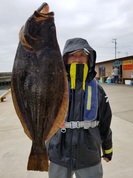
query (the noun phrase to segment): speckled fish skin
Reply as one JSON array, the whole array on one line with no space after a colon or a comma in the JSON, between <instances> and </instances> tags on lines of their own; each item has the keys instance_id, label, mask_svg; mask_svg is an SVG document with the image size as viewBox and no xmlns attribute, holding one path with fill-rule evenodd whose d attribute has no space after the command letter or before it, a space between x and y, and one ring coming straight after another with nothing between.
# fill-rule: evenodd
<instances>
[{"instance_id":1,"label":"speckled fish skin","mask_svg":"<svg viewBox=\"0 0 133 178\"><path fill-rule=\"evenodd\" d=\"M45 2L27 21L23 27L20 32L20 40L16 54L12 74L12 81L11 86L13 103L17 114L20 120L26 134L32 141L32 146L27 168L28 170L43 171L48 171L48 158L45 145L45 141L51 137L59 128L61 123L64 121L66 114L68 106L68 86L66 73L64 65L62 61L60 50L56 36L56 30L54 22L54 12L47 12L48 6ZM46 8L46 13L41 14L40 11L43 7L44 11Z\"/></svg>"}]
</instances>

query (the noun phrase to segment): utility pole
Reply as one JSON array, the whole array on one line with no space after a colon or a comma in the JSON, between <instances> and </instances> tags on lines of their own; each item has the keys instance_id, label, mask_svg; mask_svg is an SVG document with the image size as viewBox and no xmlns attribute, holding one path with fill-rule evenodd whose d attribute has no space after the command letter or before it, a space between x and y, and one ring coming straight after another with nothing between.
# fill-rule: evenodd
<instances>
[{"instance_id":1,"label":"utility pole","mask_svg":"<svg viewBox=\"0 0 133 178\"><path fill-rule=\"evenodd\" d=\"M113 39L112 43L115 43L115 60L116 58L116 53L117 45L116 47L117 43L116 40L118 39Z\"/></svg>"},{"instance_id":2,"label":"utility pole","mask_svg":"<svg viewBox=\"0 0 133 178\"><path fill-rule=\"evenodd\" d=\"M118 56L118 59L120 57L119 54L122 52L118 51L117 50Z\"/></svg>"}]
</instances>

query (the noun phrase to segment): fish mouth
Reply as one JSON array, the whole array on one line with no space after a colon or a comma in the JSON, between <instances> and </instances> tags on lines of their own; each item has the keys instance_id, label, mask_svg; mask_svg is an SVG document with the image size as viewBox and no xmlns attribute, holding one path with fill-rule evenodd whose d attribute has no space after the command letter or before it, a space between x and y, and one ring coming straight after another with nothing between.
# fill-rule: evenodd
<instances>
[{"instance_id":1,"label":"fish mouth","mask_svg":"<svg viewBox=\"0 0 133 178\"><path fill-rule=\"evenodd\" d=\"M49 13L49 5L47 3L43 3L37 10L38 11L41 13L45 13L43 14L48 13Z\"/></svg>"},{"instance_id":2,"label":"fish mouth","mask_svg":"<svg viewBox=\"0 0 133 178\"><path fill-rule=\"evenodd\" d=\"M49 12L49 5L47 3L43 3L34 13L34 18L35 16L36 21L40 21L45 20L52 17L53 19L54 15L54 12Z\"/></svg>"}]
</instances>

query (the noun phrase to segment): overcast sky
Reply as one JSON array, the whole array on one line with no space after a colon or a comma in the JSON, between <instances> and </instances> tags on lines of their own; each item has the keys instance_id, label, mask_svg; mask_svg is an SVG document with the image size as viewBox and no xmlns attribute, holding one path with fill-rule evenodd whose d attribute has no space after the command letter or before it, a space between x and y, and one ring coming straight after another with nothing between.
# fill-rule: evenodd
<instances>
[{"instance_id":1,"label":"overcast sky","mask_svg":"<svg viewBox=\"0 0 133 178\"><path fill-rule=\"evenodd\" d=\"M81 37L86 39L92 47L96 50L97 54L97 62L106 60L115 59L115 38L116 40L116 54L117 58L122 57L129 56L133 55L133 9L132 0L69 0L46 0L50 7L50 11L54 11L55 15L55 20L56 28L57 32L58 42L60 46L61 52L67 39L77 37ZM18 34L21 27L31 15L44 1L40 0L3 0L0 5L0 72L7 71L5 72L12 71L12 68L16 51L18 44Z\"/></svg>"}]
</instances>

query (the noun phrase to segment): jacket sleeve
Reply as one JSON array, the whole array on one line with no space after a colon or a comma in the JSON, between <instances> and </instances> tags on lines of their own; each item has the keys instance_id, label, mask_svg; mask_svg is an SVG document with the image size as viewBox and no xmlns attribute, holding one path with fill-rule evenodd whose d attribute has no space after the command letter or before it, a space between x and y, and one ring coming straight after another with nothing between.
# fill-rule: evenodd
<instances>
[{"instance_id":1,"label":"jacket sleeve","mask_svg":"<svg viewBox=\"0 0 133 178\"><path fill-rule=\"evenodd\" d=\"M112 112L110 107L109 100L105 92L101 86L99 84L98 86L98 92L99 90L98 95L99 105L98 114L98 118L100 122L99 123L100 137L101 135L102 145L103 157L107 157L110 161L111 160L113 152L112 143L112 132L110 127L111 123L112 116Z\"/></svg>"}]
</instances>

